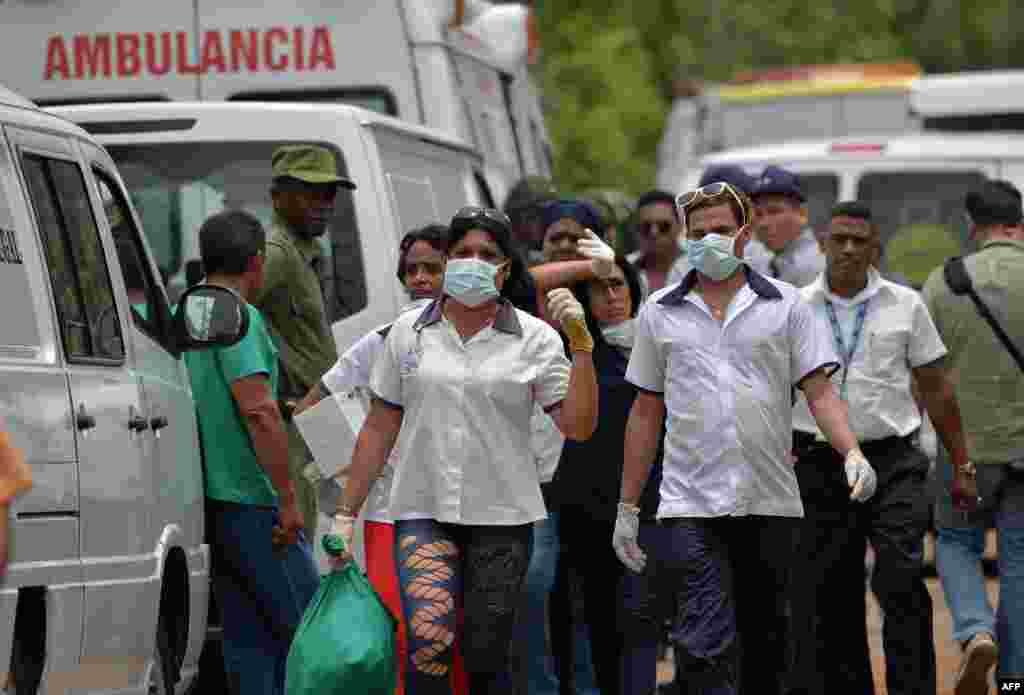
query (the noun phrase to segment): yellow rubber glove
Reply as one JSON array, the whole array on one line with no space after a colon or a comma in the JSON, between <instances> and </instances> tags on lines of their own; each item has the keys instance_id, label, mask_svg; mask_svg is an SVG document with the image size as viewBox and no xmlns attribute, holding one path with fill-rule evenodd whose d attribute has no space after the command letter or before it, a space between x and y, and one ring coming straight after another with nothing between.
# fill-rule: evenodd
<instances>
[{"instance_id":1,"label":"yellow rubber glove","mask_svg":"<svg viewBox=\"0 0 1024 695\"><path fill-rule=\"evenodd\" d=\"M550 291L547 295L547 313L555 320L559 322L570 343L570 352L593 352L594 342L587 326L582 306L569 289L559 288Z\"/></svg>"}]
</instances>

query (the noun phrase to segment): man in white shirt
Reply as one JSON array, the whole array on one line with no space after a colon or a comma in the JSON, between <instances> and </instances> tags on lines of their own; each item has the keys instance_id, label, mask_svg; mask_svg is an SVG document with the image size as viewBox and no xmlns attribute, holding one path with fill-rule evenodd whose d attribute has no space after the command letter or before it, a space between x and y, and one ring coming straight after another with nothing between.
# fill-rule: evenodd
<instances>
[{"instance_id":1,"label":"man in white shirt","mask_svg":"<svg viewBox=\"0 0 1024 695\"><path fill-rule=\"evenodd\" d=\"M883 279L873 266L880 238L867 205L849 201L835 206L823 245L827 261L826 271L800 292L840 356L841 368L831 377L848 406L850 427L878 473L878 489L868 504L849 503L838 467L839 456L821 435L805 400L801 398L794 414L794 452L805 514L792 584L794 669L790 683L792 695L830 692L873 693L873 680L867 639L863 581L866 544L870 542L876 557L872 586L883 611L887 690L891 695L935 695L936 678L931 599L922 575L923 539L929 523L928 460L914 442L923 420L910 388L912 379L918 384L921 400L954 461L966 463L966 450L956 398L941 362L947 351L922 298L915 291Z\"/></svg>"},{"instance_id":2,"label":"man in white shirt","mask_svg":"<svg viewBox=\"0 0 1024 695\"><path fill-rule=\"evenodd\" d=\"M787 651L786 583L793 556L794 527L803 511L791 457L793 386L804 390L816 419L834 446L846 456L834 465L843 465L853 499L864 501L874 493L875 476L848 426L845 409L827 375L838 366L831 344L794 286L768 279L742 264L743 251L750 238L751 205L748 197L722 182L680 196L677 202L687 230L687 253L693 269L680 283L653 294L636 319L635 339L626 378L640 389L631 411L625 438L623 483L613 542L619 558L634 572L643 572L647 557L637 544L638 502L657 449L663 421L666 425L658 517L670 538L671 552L654 559L664 585L677 587L679 612L672 634L681 679L703 694L734 695L743 683L760 693L781 694Z\"/></svg>"},{"instance_id":3,"label":"man in white shirt","mask_svg":"<svg viewBox=\"0 0 1024 695\"><path fill-rule=\"evenodd\" d=\"M804 287L814 280L825 268L825 261L813 229L808 224L806 201L797 175L780 167L768 165L756 181L751 195L757 208L756 227L756 239L747 247L745 259L749 265L760 272L798 287Z\"/></svg>"}]
</instances>

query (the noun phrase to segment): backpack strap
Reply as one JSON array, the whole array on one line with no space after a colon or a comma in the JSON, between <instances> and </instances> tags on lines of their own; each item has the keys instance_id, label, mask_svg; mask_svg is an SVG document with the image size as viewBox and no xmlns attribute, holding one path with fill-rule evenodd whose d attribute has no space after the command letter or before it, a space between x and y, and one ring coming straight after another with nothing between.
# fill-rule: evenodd
<instances>
[{"instance_id":1,"label":"backpack strap","mask_svg":"<svg viewBox=\"0 0 1024 695\"><path fill-rule=\"evenodd\" d=\"M987 306L976 292L962 257L955 257L945 263L943 273L947 284L952 292L957 295L969 294L980 315L990 326L998 339L1014 359L1021 371L1024 371L1024 357Z\"/></svg>"}]
</instances>

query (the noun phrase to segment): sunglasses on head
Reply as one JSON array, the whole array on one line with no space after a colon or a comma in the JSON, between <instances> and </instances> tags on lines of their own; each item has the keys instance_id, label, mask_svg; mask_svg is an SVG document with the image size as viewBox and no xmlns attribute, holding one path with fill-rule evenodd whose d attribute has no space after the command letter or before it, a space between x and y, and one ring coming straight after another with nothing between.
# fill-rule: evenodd
<instances>
[{"instance_id":1,"label":"sunglasses on head","mask_svg":"<svg viewBox=\"0 0 1024 695\"><path fill-rule=\"evenodd\" d=\"M726 182L715 182L681 194L676 199L676 205L684 221L688 209L703 201L720 197L731 197L739 205L743 215L742 226L749 224L752 215L748 204L732 185Z\"/></svg>"},{"instance_id":2,"label":"sunglasses on head","mask_svg":"<svg viewBox=\"0 0 1024 695\"><path fill-rule=\"evenodd\" d=\"M467 206L458 210L451 222L451 227L453 231L473 228L482 226L487 227L500 226L503 230L508 231L512 225L509 217L500 211L494 209L475 206Z\"/></svg>"}]
</instances>

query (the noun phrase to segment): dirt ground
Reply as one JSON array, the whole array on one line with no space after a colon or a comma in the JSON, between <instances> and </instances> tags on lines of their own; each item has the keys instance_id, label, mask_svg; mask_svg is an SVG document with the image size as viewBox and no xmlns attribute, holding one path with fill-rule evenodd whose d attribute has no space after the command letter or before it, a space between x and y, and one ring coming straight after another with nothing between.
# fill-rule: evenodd
<instances>
[{"instance_id":1,"label":"dirt ground","mask_svg":"<svg viewBox=\"0 0 1024 695\"><path fill-rule=\"evenodd\" d=\"M952 620L945 601L941 585L937 578L928 578L927 583L933 601L934 619L934 641L937 659L938 695L952 695L954 682L960 659L959 648L952 639ZM871 651L876 690L876 695L886 695L884 656L882 650L882 616L877 602L871 592L867 590L866 597L868 608L868 632ZM671 681L674 669L671 659L659 662L658 673L658 684ZM987 583L990 597L994 606L998 596L998 581L990 578ZM994 536L988 539L989 548L986 555L994 557ZM929 562L931 558L931 548L929 543L926 555Z\"/></svg>"}]
</instances>

